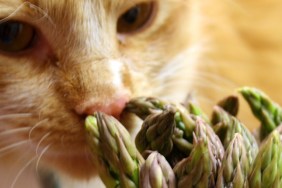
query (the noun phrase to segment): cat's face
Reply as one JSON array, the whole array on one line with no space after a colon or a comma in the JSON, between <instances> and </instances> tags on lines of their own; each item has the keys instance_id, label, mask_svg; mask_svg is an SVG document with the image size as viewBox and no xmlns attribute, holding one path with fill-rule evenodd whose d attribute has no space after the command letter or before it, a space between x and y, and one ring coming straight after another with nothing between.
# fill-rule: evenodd
<instances>
[{"instance_id":1,"label":"cat's face","mask_svg":"<svg viewBox=\"0 0 282 188\"><path fill-rule=\"evenodd\" d=\"M186 1L176 0L157 0L153 1L145 0L59 0L0 0L0 116L0 161L12 161L22 155L35 161L40 159L40 163L58 168L78 177L84 177L91 176L95 171L90 161L83 128L85 115L100 110L113 115L118 116L125 104L130 98L141 95L165 97L176 100L183 100L187 92L194 64L188 59L190 51L186 49L189 44L188 8ZM9 146L5 151L1 149Z\"/></svg>"}]
</instances>

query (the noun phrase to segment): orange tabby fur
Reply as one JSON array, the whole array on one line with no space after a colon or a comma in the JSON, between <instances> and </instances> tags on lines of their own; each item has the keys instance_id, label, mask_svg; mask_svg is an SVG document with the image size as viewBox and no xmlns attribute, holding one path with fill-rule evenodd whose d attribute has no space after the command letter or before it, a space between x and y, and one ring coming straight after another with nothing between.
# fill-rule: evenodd
<instances>
[{"instance_id":1,"label":"orange tabby fur","mask_svg":"<svg viewBox=\"0 0 282 188\"><path fill-rule=\"evenodd\" d=\"M122 0L84 0L80 1L70 0L28 0L0 0L0 18L3 22L7 19L19 20L34 25L40 33L40 41L35 48L22 54L14 55L0 53L0 180L0 188L8 188L15 181L15 187L32 187L22 184L21 179L16 179L17 174L26 177L19 171L30 161L32 171L37 164L47 166L75 179L88 180L96 175L95 167L90 161L83 128L83 117L75 112L89 98L104 107L120 92L130 98L142 95L152 95L182 102L189 91L194 92L201 104L208 110L219 99L234 92L236 88L246 85L255 86L261 88L282 104L280 85L282 81L279 72L282 68L280 61L282 54L282 27L280 23L282 2L278 0L238 1L229 0L225 1L211 0L198 1L192 0L158 0L157 15L150 27L138 33L130 35L121 35L116 33L116 22L119 16L133 5L147 0L126 1ZM244 120L248 120L249 112L245 109L240 117ZM9 150L1 151L1 149L16 143L20 144ZM256 127L254 121L250 121L249 127ZM6 133L10 130L19 130L13 133Z\"/></svg>"}]
</instances>

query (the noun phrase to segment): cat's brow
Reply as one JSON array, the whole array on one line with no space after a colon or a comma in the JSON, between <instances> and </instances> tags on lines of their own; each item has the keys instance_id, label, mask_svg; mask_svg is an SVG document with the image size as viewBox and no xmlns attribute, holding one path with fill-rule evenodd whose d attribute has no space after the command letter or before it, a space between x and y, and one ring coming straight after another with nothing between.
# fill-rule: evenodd
<instances>
[{"instance_id":1,"label":"cat's brow","mask_svg":"<svg viewBox=\"0 0 282 188\"><path fill-rule=\"evenodd\" d=\"M0 13L0 22L3 22L7 20L14 19L25 20L27 19L31 21L42 20L42 18L48 18L45 20L48 20L51 24L52 22L52 21L47 12L41 8L37 5L38 1L34 0L14 0L7 2L9 3L2 1L4 0L0 0L0 9L2 10Z\"/></svg>"},{"instance_id":2,"label":"cat's brow","mask_svg":"<svg viewBox=\"0 0 282 188\"><path fill-rule=\"evenodd\" d=\"M153 1L151 0L129 0L131 1L127 0L117 0L111 1L113 0L106 0L108 1L113 5L111 6L120 7L130 7L134 5L139 3L144 2Z\"/></svg>"},{"instance_id":3,"label":"cat's brow","mask_svg":"<svg viewBox=\"0 0 282 188\"><path fill-rule=\"evenodd\" d=\"M25 2L33 3L31 4L38 5L38 0L22 0L23 4Z\"/></svg>"}]
</instances>

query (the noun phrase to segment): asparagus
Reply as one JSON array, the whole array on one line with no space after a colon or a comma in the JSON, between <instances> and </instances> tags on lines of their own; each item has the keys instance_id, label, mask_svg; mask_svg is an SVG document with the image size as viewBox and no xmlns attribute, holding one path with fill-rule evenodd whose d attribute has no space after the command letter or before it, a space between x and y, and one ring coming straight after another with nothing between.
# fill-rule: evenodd
<instances>
[{"instance_id":1,"label":"asparagus","mask_svg":"<svg viewBox=\"0 0 282 188\"><path fill-rule=\"evenodd\" d=\"M261 139L265 138L268 134L272 132L277 126L282 123L282 108L276 103L271 100L266 94L256 88L244 87L239 90L239 91L243 96L248 103L254 115L260 120L261 124Z\"/></svg>"},{"instance_id":2,"label":"asparagus","mask_svg":"<svg viewBox=\"0 0 282 188\"><path fill-rule=\"evenodd\" d=\"M138 187L139 183L139 167L143 162L144 160L137 150L135 146L131 141L130 135L127 131L117 120L112 117L99 112L98 112L93 115L86 118L85 127L87 132L89 144L93 155L94 161L97 159L96 165L98 166L99 173L104 184L109 188L114 188L118 187L127 188L133 188Z\"/></svg>"},{"instance_id":3,"label":"asparagus","mask_svg":"<svg viewBox=\"0 0 282 188\"><path fill-rule=\"evenodd\" d=\"M188 155L189 155L193 147L193 133L195 130L197 122L196 123L197 119L203 119L202 116L197 116L194 114L189 113L183 106L179 105L180 106L176 106L176 110L175 117L176 126L173 137L173 140L176 146L177 147L183 152ZM209 126L206 119L205 121L204 119L205 125Z\"/></svg>"},{"instance_id":4,"label":"asparagus","mask_svg":"<svg viewBox=\"0 0 282 188\"><path fill-rule=\"evenodd\" d=\"M220 162L214 151L213 152L214 147L210 147L213 145L210 138L207 127L203 124L203 120L197 120L196 127L195 131L193 135L194 139L193 140L193 148L190 154L190 156L184 159L177 164L173 169L177 179L178 183L178 188L203 187L215 187L216 177L217 172L220 166Z\"/></svg>"},{"instance_id":5,"label":"asparagus","mask_svg":"<svg viewBox=\"0 0 282 188\"><path fill-rule=\"evenodd\" d=\"M209 123L209 119L205 113L204 113L200 107L193 102L191 101L190 100L187 104L187 108L190 114L192 114L196 116L199 116L200 117L208 123Z\"/></svg>"},{"instance_id":6,"label":"asparagus","mask_svg":"<svg viewBox=\"0 0 282 188\"><path fill-rule=\"evenodd\" d=\"M130 112L135 114L143 120L144 120L150 115L156 113L158 113L166 109L169 104L166 102L156 98L150 97L139 97L133 99L126 104L125 111Z\"/></svg>"},{"instance_id":7,"label":"asparagus","mask_svg":"<svg viewBox=\"0 0 282 188\"><path fill-rule=\"evenodd\" d=\"M256 187L257 188L262 188L267 187L278 188L282 187L282 147L279 132L275 130L269 135L261 146L258 154L255 160L253 165L250 170L250 173L248 179L250 188Z\"/></svg>"},{"instance_id":8,"label":"asparagus","mask_svg":"<svg viewBox=\"0 0 282 188\"><path fill-rule=\"evenodd\" d=\"M145 121L144 121L141 129L137 135L135 141L135 143L138 149L141 153L145 151L146 150L156 150L163 155L166 156L172 151L173 146L172 135L174 130L175 124L174 117L175 113L172 109L170 110L166 110L162 112L157 114L153 114L147 117Z\"/></svg>"},{"instance_id":9,"label":"asparagus","mask_svg":"<svg viewBox=\"0 0 282 188\"><path fill-rule=\"evenodd\" d=\"M226 151L224 155L224 157L222 161L222 166L220 167L217 181L216 188L222 188L229 187L238 188L242 188L247 186L247 177L250 166L250 165L247 158L247 151L244 142L243 138L240 133L235 133L235 134Z\"/></svg>"},{"instance_id":10,"label":"asparagus","mask_svg":"<svg viewBox=\"0 0 282 188\"><path fill-rule=\"evenodd\" d=\"M214 161L213 160L214 168L214 174L217 174L217 170L220 168L224 154L224 148L219 138L215 133L211 127L204 121L200 118L197 118L196 123L196 128L194 134L194 135L198 136L195 138L201 138L205 140L207 140L209 149L213 157Z\"/></svg>"},{"instance_id":11,"label":"asparagus","mask_svg":"<svg viewBox=\"0 0 282 188\"><path fill-rule=\"evenodd\" d=\"M225 148L228 146L236 133L240 133L242 135L247 151L248 160L250 165L253 163L254 159L257 154L258 150L258 146L256 141L254 137L251 133L238 119L224 111L222 108L216 106L214 109L214 115L216 116L217 122L213 127L215 131L215 133L220 136L219 137Z\"/></svg>"},{"instance_id":12,"label":"asparagus","mask_svg":"<svg viewBox=\"0 0 282 188\"><path fill-rule=\"evenodd\" d=\"M239 101L237 96L230 95L232 96L229 96L218 102L217 106L219 106L227 112L232 115L235 116L237 115L239 108Z\"/></svg>"},{"instance_id":13,"label":"asparagus","mask_svg":"<svg viewBox=\"0 0 282 188\"><path fill-rule=\"evenodd\" d=\"M169 164L163 156L157 152L152 152L148 157L145 162L141 167L140 172L140 188L175 188L176 186L176 182L174 173L172 169Z\"/></svg>"},{"instance_id":14,"label":"asparagus","mask_svg":"<svg viewBox=\"0 0 282 188\"><path fill-rule=\"evenodd\" d=\"M178 110L175 114L174 119L175 117L175 127L173 137L173 142L178 149L187 155L190 153L193 147L192 140L193 142L193 132L196 126L195 118L196 117L187 113L189 112L183 111L179 112Z\"/></svg>"},{"instance_id":15,"label":"asparagus","mask_svg":"<svg viewBox=\"0 0 282 188\"><path fill-rule=\"evenodd\" d=\"M184 159L175 165L174 169L173 169L177 179L177 188L181 188L204 187L208 188L209 187L213 187L214 183L213 178L209 177L212 171L212 166L210 158L210 154L208 150L207 144L203 140L199 140L195 145L189 157Z\"/></svg>"},{"instance_id":16,"label":"asparagus","mask_svg":"<svg viewBox=\"0 0 282 188\"><path fill-rule=\"evenodd\" d=\"M211 121L212 127L209 125L209 121L199 107L192 103L188 103L187 109L181 105L173 104L154 98L135 98L127 104L126 110L135 113L144 121L142 127L135 140L136 146L131 142L130 134L116 119L99 112L86 118L85 126L92 155L101 179L108 188L154 188L177 187L182 188L191 187L211 187L224 188L232 187L236 188L271 187L282 187L282 146L281 142L282 125L278 127L282 120L282 111L280 106L273 102L264 94L256 89L244 88L240 91L249 103L255 115L260 118L263 126L264 136L270 134L263 143L259 151L255 138L249 131L235 116L238 111L238 98L233 96L228 97L218 103L213 112ZM144 155L149 155L145 161L135 147Z\"/></svg>"},{"instance_id":17,"label":"asparagus","mask_svg":"<svg viewBox=\"0 0 282 188\"><path fill-rule=\"evenodd\" d=\"M156 98L148 97L140 97L130 101L126 106L126 111L134 113L142 119L144 120L144 122L140 132L138 134L136 140L136 144L140 152L142 152L147 149L158 150L162 154L166 156L169 155L170 151L175 150L178 152L176 153L183 152L186 156L190 153L193 146L192 142L193 140L193 133L195 126L195 119L194 115L198 115L204 117L205 115L201 112L200 108L193 104L190 104L190 114L184 106L163 101ZM150 146L153 139L149 139L152 141L148 141L145 135L148 128L151 127L149 124L156 123L151 130L158 130L159 127L162 127L162 125L157 125L157 120L152 121L152 119L170 119L165 117L167 113L163 111L173 111L174 115L175 125L171 123L164 125L164 127L171 131L173 128L173 135L170 131L166 131L167 134L162 138L169 138L165 143L166 144L168 143L167 147L159 147L157 145L154 147ZM173 139L173 143L178 149L173 148L170 141L170 137ZM166 151L161 151L161 148L167 148ZM153 143L161 142L161 137L158 141ZM155 137L156 136L161 133L156 133ZM154 117L150 115L155 114ZM208 122L207 117L206 120ZM157 147L160 149L155 148Z\"/></svg>"},{"instance_id":18,"label":"asparagus","mask_svg":"<svg viewBox=\"0 0 282 188\"><path fill-rule=\"evenodd\" d=\"M153 114L147 117L143 123L142 127L136 137L135 142L138 149L142 154L147 150L152 150L157 151L166 157L168 161L172 167L179 161L185 157L187 157L191 151L193 147L192 141L186 137L185 132L191 125L189 124L195 124L195 122L187 113L186 109L183 109L184 117L186 122L184 125L183 119L179 111L176 111L176 108L169 108L158 114ZM192 136L192 129L190 133ZM190 121L188 125L188 120Z\"/></svg>"}]
</instances>

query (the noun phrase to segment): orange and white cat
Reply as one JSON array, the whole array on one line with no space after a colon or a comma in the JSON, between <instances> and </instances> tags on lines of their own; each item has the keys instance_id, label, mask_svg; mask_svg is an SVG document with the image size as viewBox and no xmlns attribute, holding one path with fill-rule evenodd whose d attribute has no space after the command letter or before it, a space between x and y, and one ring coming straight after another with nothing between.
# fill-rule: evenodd
<instances>
[{"instance_id":1,"label":"orange and white cat","mask_svg":"<svg viewBox=\"0 0 282 188\"><path fill-rule=\"evenodd\" d=\"M282 80L280 76L282 52L282 27L279 23L282 16L282 4L279 0L233 1L206 0L202 1L190 0L22 0L0 0L0 188L39 188L36 172L41 167L48 168L61 176L62 187L101 187L95 179L97 173L91 161L83 127L85 116L96 111L101 111L119 118L122 110L127 101L136 96L154 96L176 101L183 101L189 92L194 93L203 106L209 108L219 99L234 92L236 88L247 84L261 88L279 102ZM246 120L248 113L240 115Z\"/></svg>"}]
</instances>

